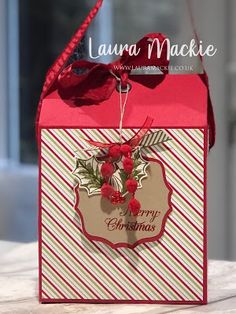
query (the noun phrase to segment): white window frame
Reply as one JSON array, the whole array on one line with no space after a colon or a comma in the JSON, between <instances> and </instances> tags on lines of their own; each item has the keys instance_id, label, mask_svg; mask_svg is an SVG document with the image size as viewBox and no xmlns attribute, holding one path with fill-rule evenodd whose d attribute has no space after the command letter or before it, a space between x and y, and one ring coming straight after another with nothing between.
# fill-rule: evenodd
<instances>
[{"instance_id":1,"label":"white window frame","mask_svg":"<svg viewBox=\"0 0 236 314\"><path fill-rule=\"evenodd\" d=\"M6 38L7 30L6 5L6 1L1 1L0 4L0 46L1 47L0 52L0 61L1 75L2 79L0 81L0 96L1 94L0 101L0 165L3 166L6 162L8 155L7 150L7 93L7 81L6 77L7 73L7 66L6 62L7 58L7 36Z\"/></svg>"},{"instance_id":2,"label":"white window frame","mask_svg":"<svg viewBox=\"0 0 236 314\"><path fill-rule=\"evenodd\" d=\"M19 151L20 153L19 144L19 70L19 43L18 26L19 22L18 5L18 0L4 0L0 2L1 26L0 30L1 34L0 38L1 42L1 49L2 51L0 56L1 74L3 79L0 87L1 95L1 122L0 126L1 130L0 163L0 167L7 163L18 165L20 160Z\"/></svg>"},{"instance_id":3,"label":"white window frame","mask_svg":"<svg viewBox=\"0 0 236 314\"><path fill-rule=\"evenodd\" d=\"M0 207L0 240L29 241L36 240L37 229L36 225L37 199L37 177L38 171L36 165L25 165L20 162L20 131L19 98L19 4L18 0L0 0L0 66L1 70L0 91ZM36 231L32 235L32 228ZM27 220L29 226L27 229Z\"/></svg>"}]
</instances>

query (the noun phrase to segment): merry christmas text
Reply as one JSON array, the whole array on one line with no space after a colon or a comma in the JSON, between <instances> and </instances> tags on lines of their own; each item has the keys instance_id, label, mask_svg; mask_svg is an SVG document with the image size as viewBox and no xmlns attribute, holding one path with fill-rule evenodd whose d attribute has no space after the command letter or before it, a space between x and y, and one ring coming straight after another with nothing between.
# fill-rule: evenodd
<instances>
[{"instance_id":1,"label":"merry christmas text","mask_svg":"<svg viewBox=\"0 0 236 314\"><path fill-rule=\"evenodd\" d=\"M110 231L120 230L133 231L139 231L154 232L156 228L156 221L160 215L161 213L160 211L156 210L140 210L139 214L135 216L128 210L125 210L121 211L118 218L116 217L112 217L105 219L105 224L107 225L107 229ZM136 217L136 221L132 221L134 217Z\"/></svg>"}]
</instances>

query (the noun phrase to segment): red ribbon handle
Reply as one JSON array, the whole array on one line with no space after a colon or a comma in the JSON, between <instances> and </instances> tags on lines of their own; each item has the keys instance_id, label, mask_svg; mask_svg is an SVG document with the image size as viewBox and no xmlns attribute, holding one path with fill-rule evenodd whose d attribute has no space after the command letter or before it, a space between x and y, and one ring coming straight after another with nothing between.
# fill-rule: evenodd
<instances>
[{"instance_id":1,"label":"red ribbon handle","mask_svg":"<svg viewBox=\"0 0 236 314\"><path fill-rule=\"evenodd\" d=\"M209 147L210 149L214 146L216 138L216 131L215 120L212 102L211 99L209 85L209 81L207 73L204 65L203 58L200 54L199 56L200 62L203 70L203 74L201 75L200 76L202 80L207 88L208 93L207 106L208 110L207 111L208 119L207 117L208 122L209 132ZM192 27L196 42L199 48L200 42L197 30L195 24L193 12L192 7L190 0L187 0L187 5L188 11L190 18L190 22Z\"/></svg>"}]
</instances>

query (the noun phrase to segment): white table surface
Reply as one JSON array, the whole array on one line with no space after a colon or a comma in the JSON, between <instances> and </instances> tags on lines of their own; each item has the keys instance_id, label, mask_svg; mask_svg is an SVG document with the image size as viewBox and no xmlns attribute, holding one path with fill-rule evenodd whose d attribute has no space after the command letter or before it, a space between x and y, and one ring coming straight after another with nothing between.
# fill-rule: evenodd
<instances>
[{"instance_id":1,"label":"white table surface","mask_svg":"<svg viewBox=\"0 0 236 314\"><path fill-rule=\"evenodd\" d=\"M0 313L7 313L11 314L18 313L24 314L33 313L47 313L58 314L62 313L109 314L134 314L185 313L236 313L236 262L218 261L209 261L209 304L202 306L194 306L189 305L185 306L165 305L137 305L133 304L127 305L118 305L102 304L98 305L90 304L39 304L37 297L37 291L38 287L37 280L37 243L22 244L9 242L0 241Z\"/></svg>"}]
</instances>

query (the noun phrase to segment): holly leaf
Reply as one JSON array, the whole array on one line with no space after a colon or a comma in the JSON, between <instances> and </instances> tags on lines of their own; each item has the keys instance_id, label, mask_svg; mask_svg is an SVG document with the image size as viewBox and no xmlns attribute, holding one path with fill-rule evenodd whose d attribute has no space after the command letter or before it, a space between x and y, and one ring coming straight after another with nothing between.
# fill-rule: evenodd
<instances>
[{"instance_id":1,"label":"holly leaf","mask_svg":"<svg viewBox=\"0 0 236 314\"><path fill-rule=\"evenodd\" d=\"M149 147L157 145L168 141L172 140L164 131L160 130L159 131L149 134L145 136L144 136L139 145L139 146L144 148L145 147Z\"/></svg>"},{"instance_id":2,"label":"holly leaf","mask_svg":"<svg viewBox=\"0 0 236 314\"><path fill-rule=\"evenodd\" d=\"M132 174L133 178L137 180L138 184L138 188L141 188L142 186L142 180L148 176L147 173L147 168L149 164L148 161L143 158L141 152L139 148L134 154L134 168Z\"/></svg>"},{"instance_id":3,"label":"holly leaf","mask_svg":"<svg viewBox=\"0 0 236 314\"><path fill-rule=\"evenodd\" d=\"M76 161L76 166L73 172L73 173L79 181L79 187L86 190L89 196L91 195L100 194L100 189L104 182L103 178L100 176L99 171L99 162L94 156L86 160L84 160L77 158Z\"/></svg>"},{"instance_id":4,"label":"holly leaf","mask_svg":"<svg viewBox=\"0 0 236 314\"><path fill-rule=\"evenodd\" d=\"M121 191L123 190L123 183L121 178L120 175L121 170L120 169L116 171L113 175L110 180L111 185L116 189L114 190Z\"/></svg>"}]
</instances>

